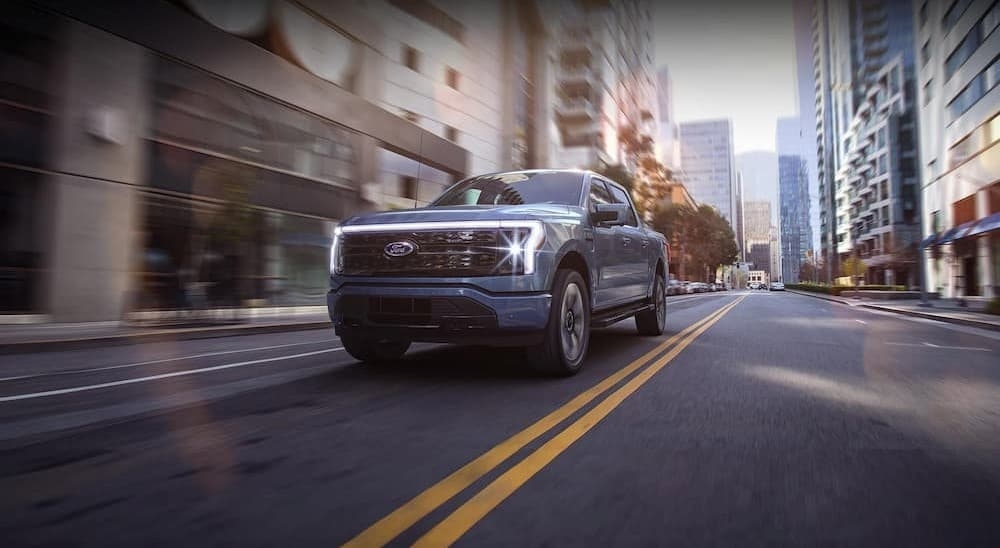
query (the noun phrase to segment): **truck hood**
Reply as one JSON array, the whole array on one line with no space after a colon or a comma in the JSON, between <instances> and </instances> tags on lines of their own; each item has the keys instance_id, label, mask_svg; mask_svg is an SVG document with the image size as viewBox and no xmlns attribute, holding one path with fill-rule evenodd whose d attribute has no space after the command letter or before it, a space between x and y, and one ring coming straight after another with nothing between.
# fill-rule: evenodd
<instances>
[{"instance_id":1,"label":"truck hood","mask_svg":"<svg viewBox=\"0 0 1000 548\"><path fill-rule=\"evenodd\" d=\"M390 223L453 222L470 221L535 220L546 220L555 222L566 221L580 222L583 216L582 209L564 205L546 204L527 204L523 205L497 206L465 206L429 207L406 210L386 211L355 216L343 222L341 226L351 226Z\"/></svg>"}]
</instances>

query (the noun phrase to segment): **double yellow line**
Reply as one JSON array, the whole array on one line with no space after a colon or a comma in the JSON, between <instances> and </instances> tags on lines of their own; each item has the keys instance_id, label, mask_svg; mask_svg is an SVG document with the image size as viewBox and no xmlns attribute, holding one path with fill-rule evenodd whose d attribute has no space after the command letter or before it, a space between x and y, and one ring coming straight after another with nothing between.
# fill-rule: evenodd
<instances>
[{"instance_id":1,"label":"double yellow line","mask_svg":"<svg viewBox=\"0 0 1000 548\"><path fill-rule=\"evenodd\" d=\"M414 546L439 546L452 544L497 506L598 423L670 362L697 338L743 300L744 295L680 332L528 427L507 439L443 479L363 531L344 545L348 547L382 546L391 541L522 449L638 370L642 371L606 397L551 439L477 493L417 541ZM672 346L669 351L650 363L657 355Z\"/></svg>"}]
</instances>

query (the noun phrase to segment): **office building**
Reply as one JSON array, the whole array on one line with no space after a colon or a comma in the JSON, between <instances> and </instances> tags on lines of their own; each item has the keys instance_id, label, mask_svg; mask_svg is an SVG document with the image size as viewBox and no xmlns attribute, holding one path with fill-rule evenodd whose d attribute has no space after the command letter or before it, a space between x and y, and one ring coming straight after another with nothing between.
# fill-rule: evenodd
<instances>
[{"instance_id":1,"label":"office building","mask_svg":"<svg viewBox=\"0 0 1000 548\"><path fill-rule=\"evenodd\" d=\"M777 132L779 207L780 249L782 267L781 278L787 283L798 283L800 267L811 253L813 240L811 225L809 190L808 160L803 151L800 118L779 118L777 125Z\"/></svg>"},{"instance_id":2,"label":"office building","mask_svg":"<svg viewBox=\"0 0 1000 548\"><path fill-rule=\"evenodd\" d=\"M736 238L739 251L737 261L741 262L746 260L745 255L745 201L742 172L736 171L735 193L736 197L735 202L735 225L733 227Z\"/></svg>"},{"instance_id":3,"label":"office building","mask_svg":"<svg viewBox=\"0 0 1000 548\"><path fill-rule=\"evenodd\" d=\"M772 267L772 238L776 237L772 228L772 205L770 201L756 200L749 200L744 203L745 245L747 252L746 260L753 269L766 271L771 274L773 278L777 277Z\"/></svg>"},{"instance_id":4,"label":"office building","mask_svg":"<svg viewBox=\"0 0 1000 548\"><path fill-rule=\"evenodd\" d=\"M919 92L920 164L918 170L922 189L923 235L921 254L926 266L926 289L946 297L980 296L991 299L1000 296L1000 133L1000 31L1000 7L995 1L975 0L950 2L914 2L916 45L919 50L918 88Z\"/></svg>"},{"instance_id":5,"label":"office building","mask_svg":"<svg viewBox=\"0 0 1000 548\"><path fill-rule=\"evenodd\" d=\"M586 168L619 164L634 172L636 167L619 138L622 129L630 129L640 138L656 139L658 131L656 83L654 70L651 5L651 0L623 0L619 2L586 2L566 1L554 3L560 8L556 18L555 116L559 137L552 146L551 167Z\"/></svg>"},{"instance_id":6,"label":"office building","mask_svg":"<svg viewBox=\"0 0 1000 548\"><path fill-rule=\"evenodd\" d=\"M808 191L810 203L809 214L809 223L812 240L807 249L818 249L819 208L818 203L814 203L818 195L817 158L816 90L815 85L813 55L813 11L815 0L793 0L792 9L794 30L796 78L796 96L798 127L800 143L798 148L806 162Z\"/></svg>"},{"instance_id":7,"label":"office building","mask_svg":"<svg viewBox=\"0 0 1000 548\"><path fill-rule=\"evenodd\" d=\"M451 4L447 13L431 2L248 2L237 10L209 1L117 3L114 12L82 3L38 1L3 5L4 63L0 116L12 131L3 132L4 218L0 268L12 273L0 294L4 313L44 321L121 320L158 310L321 305L327 288L330 237L337 222L361 211L423 205L451 182L470 173L547 164L552 91L547 42L555 30L543 28L545 3L501 1Z\"/></svg>"},{"instance_id":8,"label":"office building","mask_svg":"<svg viewBox=\"0 0 1000 548\"><path fill-rule=\"evenodd\" d=\"M699 203L711 205L733 226L736 219L737 199L732 125L729 119L687 122L680 124L681 154L681 163L684 184Z\"/></svg>"},{"instance_id":9,"label":"office building","mask_svg":"<svg viewBox=\"0 0 1000 548\"><path fill-rule=\"evenodd\" d=\"M814 55L818 170L820 194L821 252L828 267L827 276L830 280L839 276L839 262L854 254L867 265L866 282L915 284L915 261L911 256L919 238L916 169L916 141L912 14L909 0L849 1L817 0L814 15Z\"/></svg>"},{"instance_id":10,"label":"office building","mask_svg":"<svg viewBox=\"0 0 1000 548\"><path fill-rule=\"evenodd\" d=\"M657 143L657 157L662 164L669 169L677 171L680 167L680 142L679 127L675 116L673 100L673 83L668 67L663 66L657 71L657 97L659 128Z\"/></svg>"}]
</instances>

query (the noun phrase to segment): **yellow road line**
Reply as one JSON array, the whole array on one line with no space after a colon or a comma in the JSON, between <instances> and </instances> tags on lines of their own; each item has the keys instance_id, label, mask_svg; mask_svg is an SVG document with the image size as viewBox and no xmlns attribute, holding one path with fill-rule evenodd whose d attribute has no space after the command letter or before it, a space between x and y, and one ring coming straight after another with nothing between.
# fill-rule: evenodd
<instances>
[{"instance_id":1,"label":"yellow road line","mask_svg":"<svg viewBox=\"0 0 1000 548\"><path fill-rule=\"evenodd\" d=\"M591 388L581 393L568 402L444 478L372 525L344 544L345 547L382 546L389 542L476 481L528 444L553 428L652 359L661 352L699 327L728 310L736 301L712 313L678 333Z\"/></svg>"},{"instance_id":2,"label":"yellow road line","mask_svg":"<svg viewBox=\"0 0 1000 548\"><path fill-rule=\"evenodd\" d=\"M705 322L676 346L607 397L539 448L488 485L443 520L415 543L414 547L447 546L455 542L484 517L558 456L606 417L626 399L659 372L696 339L746 297L742 297L724 308L719 313Z\"/></svg>"}]
</instances>

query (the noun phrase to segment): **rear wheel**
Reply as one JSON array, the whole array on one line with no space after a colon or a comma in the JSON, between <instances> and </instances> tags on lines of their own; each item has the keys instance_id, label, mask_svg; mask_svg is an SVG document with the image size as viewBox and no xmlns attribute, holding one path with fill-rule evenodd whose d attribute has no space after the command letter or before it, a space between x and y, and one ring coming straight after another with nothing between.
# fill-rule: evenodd
<instances>
[{"instance_id":1,"label":"rear wheel","mask_svg":"<svg viewBox=\"0 0 1000 548\"><path fill-rule=\"evenodd\" d=\"M635 316L635 321L639 334L645 336L658 336L662 334L665 328L666 319L665 296L665 285L662 277L657 275L654 287L653 296L653 301L650 308L639 313Z\"/></svg>"},{"instance_id":2,"label":"rear wheel","mask_svg":"<svg viewBox=\"0 0 1000 548\"><path fill-rule=\"evenodd\" d=\"M355 336L341 336L341 342L346 352L359 361L366 363L378 363L398 360L405 354L411 344L409 341L381 341Z\"/></svg>"},{"instance_id":3,"label":"rear wheel","mask_svg":"<svg viewBox=\"0 0 1000 548\"><path fill-rule=\"evenodd\" d=\"M575 375L580 369L588 351L590 328L590 303L586 285L581 275L574 270L559 270L556 274L553 288L553 298L543 344L528 349L527 356L530 363L542 372L563 376Z\"/></svg>"}]
</instances>

